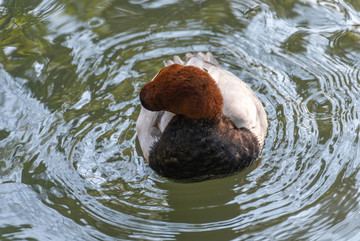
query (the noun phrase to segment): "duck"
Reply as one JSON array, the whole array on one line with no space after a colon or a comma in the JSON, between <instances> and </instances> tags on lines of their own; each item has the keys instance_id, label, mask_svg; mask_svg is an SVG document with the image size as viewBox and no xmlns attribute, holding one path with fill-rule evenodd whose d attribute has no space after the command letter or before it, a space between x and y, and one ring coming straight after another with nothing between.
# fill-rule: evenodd
<instances>
[{"instance_id":1,"label":"duck","mask_svg":"<svg viewBox=\"0 0 360 241\"><path fill-rule=\"evenodd\" d=\"M136 129L139 142L144 158L151 168L161 176L174 180L185 181L200 181L234 174L250 166L260 155L264 145L268 125L266 112L260 100L246 83L230 72L220 67L219 63L211 53L199 53L194 54L186 53L184 62L178 55L165 62L165 67L149 82L142 87L139 95L141 108L136 124Z\"/></svg>"}]
</instances>

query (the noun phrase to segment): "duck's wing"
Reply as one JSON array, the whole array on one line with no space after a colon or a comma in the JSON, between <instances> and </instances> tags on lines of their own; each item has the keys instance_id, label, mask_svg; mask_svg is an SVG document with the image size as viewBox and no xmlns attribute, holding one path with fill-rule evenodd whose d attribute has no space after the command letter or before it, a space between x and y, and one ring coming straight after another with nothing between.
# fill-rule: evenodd
<instances>
[{"instance_id":1,"label":"duck's wing","mask_svg":"<svg viewBox=\"0 0 360 241\"><path fill-rule=\"evenodd\" d=\"M198 53L196 54L186 54L186 61L182 62L179 57L180 61L174 58L174 62L176 61L185 65L191 65L203 69L209 73L218 85L222 93L224 100L224 105L223 114L231 119L238 128L245 127L254 133L257 137L260 143L262 149L266 135L268 125L266 113L262 104L255 94L246 83L230 72L220 67L218 62L211 53Z\"/></svg>"},{"instance_id":2,"label":"duck's wing","mask_svg":"<svg viewBox=\"0 0 360 241\"><path fill-rule=\"evenodd\" d=\"M164 111L150 111L142 107L141 106L141 111L137 120L136 127L138 137L141 148L144 156L147 161L149 160L149 154L151 149L154 145L160 138L166 127L171 119L173 118L174 114L170 112Z\"/></svg>"},{"instance_id":3,"label":"duck's wing","mask_svg":"<svg viewBox=\"0 0 360 241\"><path fill-rule=\"evenodd\" d=\"M268 125L266 113L261 102L248 85L230 72L219 67L211 67L208 72L216 81L223 95L224 103L223 114L231 119L238 128L245 127L254 133L257 137L261 148L263 147Z\"/></svg>"}]
</instances>

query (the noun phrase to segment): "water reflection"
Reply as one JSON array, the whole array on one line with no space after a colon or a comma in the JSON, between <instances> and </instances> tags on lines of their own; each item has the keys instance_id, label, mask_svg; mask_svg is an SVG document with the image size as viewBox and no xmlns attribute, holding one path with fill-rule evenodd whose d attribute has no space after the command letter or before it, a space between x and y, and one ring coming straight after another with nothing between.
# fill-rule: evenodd
<instances>
[{"instance_id":1,"label":"water reflection","mask_svg":"<svg viewBox=\"0 0 360 241\"><path fill-rule=\"evenodd\" d=\"M233 240L352 239L359 235L359 143L359 65L358 54L360 7L356 1L230 1L222 3L213 0L195 1L135 1L121 2L80 0L76 1L0 1L0 196L4 197L1 212L0 239L56 239L60 237L64 239L105 240L117 239L132 240ZM227 178L191 184L175 183L156 175L143 160L136 138L135 122L140 110L138 92L163 66L163 61L175 54L181 55L198 51L212 51L224 67L240 77L251 86L264 104L268 114L270 126L262 158L246 171Z\"/></svg>"}]
</instances>

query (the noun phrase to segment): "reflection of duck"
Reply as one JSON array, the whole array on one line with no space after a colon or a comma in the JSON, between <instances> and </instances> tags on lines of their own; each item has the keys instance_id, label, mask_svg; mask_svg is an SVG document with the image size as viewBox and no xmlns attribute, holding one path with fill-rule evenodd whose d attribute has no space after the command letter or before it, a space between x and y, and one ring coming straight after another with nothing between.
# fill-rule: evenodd
<instances>
[{"instance_id":1,"label":"reflection of duck","mask_svg":"<svg viewBox=\"0 0 360 241\"><path fill-rule=\"evenodd\" d=\"M165 68L160 71L151 82L147 83L140 92L140 99L142 107L136 126L139 140L145 159L149 161L150 167L163 176L175 179L203 179L230 174L248 167L259 155L264 144L268 124L265 111L261 103L250 88L242 81L231 73L219 67L218 63L211 53L204 54L199 53L194 55L186 54L187 59L184 63L179 57L174 56L174 62L168 61Z\"/></svg>"}]
</instances>

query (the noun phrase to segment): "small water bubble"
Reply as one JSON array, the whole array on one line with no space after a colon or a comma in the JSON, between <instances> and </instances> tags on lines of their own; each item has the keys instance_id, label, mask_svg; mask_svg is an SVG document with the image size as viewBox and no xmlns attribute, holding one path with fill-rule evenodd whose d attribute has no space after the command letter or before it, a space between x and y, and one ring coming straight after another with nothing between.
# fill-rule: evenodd
<instances>
[{"instance_id":1,"label":"small water bubble","mask_svg":"<svg viewBox=\"0 0 360 241\"><path fill-rule=\"evenodd\" d=\"M50 190L51 194L52 194L58 198L63 198L64 196L60 190L58 188L52 187Z\"/></svg>"},{"instance_id":2,"label":"small water bubble","mask_svg":"<svg viewBox=\"0 0 360 241\"><path fill-rule=\"evenodd\" d=\"M90 19L87 23L88 27L91 28L95 28L100 26L103 25L104 21L102 18L94 17Z\"/></svg>"}]
</instances>

